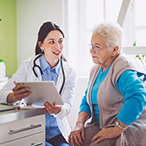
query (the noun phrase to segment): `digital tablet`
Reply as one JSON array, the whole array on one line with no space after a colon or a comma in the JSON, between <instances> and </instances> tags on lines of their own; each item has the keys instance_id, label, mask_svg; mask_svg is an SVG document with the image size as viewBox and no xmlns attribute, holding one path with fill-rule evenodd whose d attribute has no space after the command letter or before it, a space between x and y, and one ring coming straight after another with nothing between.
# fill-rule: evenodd
<instances>
[{"instance_id":1,"label":"digital tablet","mask_svg":"<svg viewBox=\"0 0 146 146\"><path fill-rule=\"evenodd\" d=\"M53 81L42 81L38 82L15 82L15 85L22 83L24 84L22 88L25 87L29 87L31 92L32 92L32 94L25 98L24 97L24 102L28 105L30 105L36 103L45 103L47 101L51 104L55 103L57 105L63 105L63 102L57 90Z\"/></svg>"}]
</instances>

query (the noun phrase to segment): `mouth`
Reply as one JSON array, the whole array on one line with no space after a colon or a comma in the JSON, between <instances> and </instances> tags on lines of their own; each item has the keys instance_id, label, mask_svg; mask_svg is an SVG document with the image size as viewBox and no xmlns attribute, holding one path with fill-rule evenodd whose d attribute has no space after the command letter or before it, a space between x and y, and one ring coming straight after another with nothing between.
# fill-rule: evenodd
<instances>
[{"instance_id":1,"label":"mouth","mask_svg":"<svg viewBox=\"0 0 146 146\"><path fill-rule=\"evenodd\" d=\"M98 58L96 56L92 56L92 58Z\"/></svg>"},{"instance_id":2,"label":"mouth","mask_svg":"<svg viewBox=\"0 0 146 146\"><path fill-rule=\"evenodd\" d=\"M55 54L57 56L62 52L60 51L54 51L53 54Z\"/></svg>"}]
</instances>

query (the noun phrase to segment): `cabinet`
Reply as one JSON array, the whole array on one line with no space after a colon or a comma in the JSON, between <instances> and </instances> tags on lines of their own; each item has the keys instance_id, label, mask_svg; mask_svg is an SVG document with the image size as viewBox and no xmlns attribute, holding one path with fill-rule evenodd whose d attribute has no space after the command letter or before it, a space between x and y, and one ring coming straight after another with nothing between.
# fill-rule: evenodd
<instances>
[{"instance_id":1,"label":"cabinet","mask_svg":"<svg viewBox=\"0 0 146 146\"><path fill-rule=\"evenodd\" d=\"M41 115L39 115L27 118L21 119L19 120L6 123L0 124L0 145L3 146L20 146L45 146L45 114Z\"/></svg>"}]
</instances>

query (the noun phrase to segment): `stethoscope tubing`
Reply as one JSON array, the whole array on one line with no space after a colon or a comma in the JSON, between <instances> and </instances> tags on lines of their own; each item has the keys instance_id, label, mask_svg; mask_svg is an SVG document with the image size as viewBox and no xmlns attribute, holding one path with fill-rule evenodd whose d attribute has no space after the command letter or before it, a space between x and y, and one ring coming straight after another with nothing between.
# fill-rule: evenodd
<instances>
[{"instance_id":1,"label":"stethoscope tubing","mask_svg":"<svg viewBox=\"0 0 146 146\"><path fill-rule=\"evenodd\" d=\"M41 75L43 75L43 74L42 70L40 66L36 64L36 60L42 56L42 53L36 57L33 62L33 68L32 69L36 77L38 77L37 72L36 74L35 68L38 67L40 71ZM59 92L60 96L63 89L65 82L65 75L63 67L62 59L62 55L61 57L61 61L60 59L61 66L63 77L63 82Z\"/></svg>"}]
</instances>

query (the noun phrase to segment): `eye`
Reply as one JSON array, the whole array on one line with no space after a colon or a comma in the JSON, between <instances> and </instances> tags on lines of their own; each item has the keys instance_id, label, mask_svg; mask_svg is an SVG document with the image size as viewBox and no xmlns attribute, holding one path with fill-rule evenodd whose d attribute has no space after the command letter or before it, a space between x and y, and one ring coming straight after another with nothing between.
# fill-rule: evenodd
<instances>
[{"instance_id":1,"label":"eye","mask_svg":"<svg viewBox=\"0 0 146 146\"><path fill-rule=\"evenodd\" d=\"M50 41L49 43L54 44L54 41Z\"/></svg>"},{"instance_id":2,"label":"eye","mask_svg":"<svg viewBox=\"0 0 146 146\"><path fill-rule=\"evenodd\" d=\"M63 40L59 40L59 44L63 43Z\"/></svg>"},{"instance_id":3,"label":"eye","mask_svg":"<svg viewBox=\"0 0 146 146\"><path fill-rule=\"evenodd\" d=\"M100 47L99 46L95 46L95 48L99 49Z\"/></svg>"}]
</instances>

